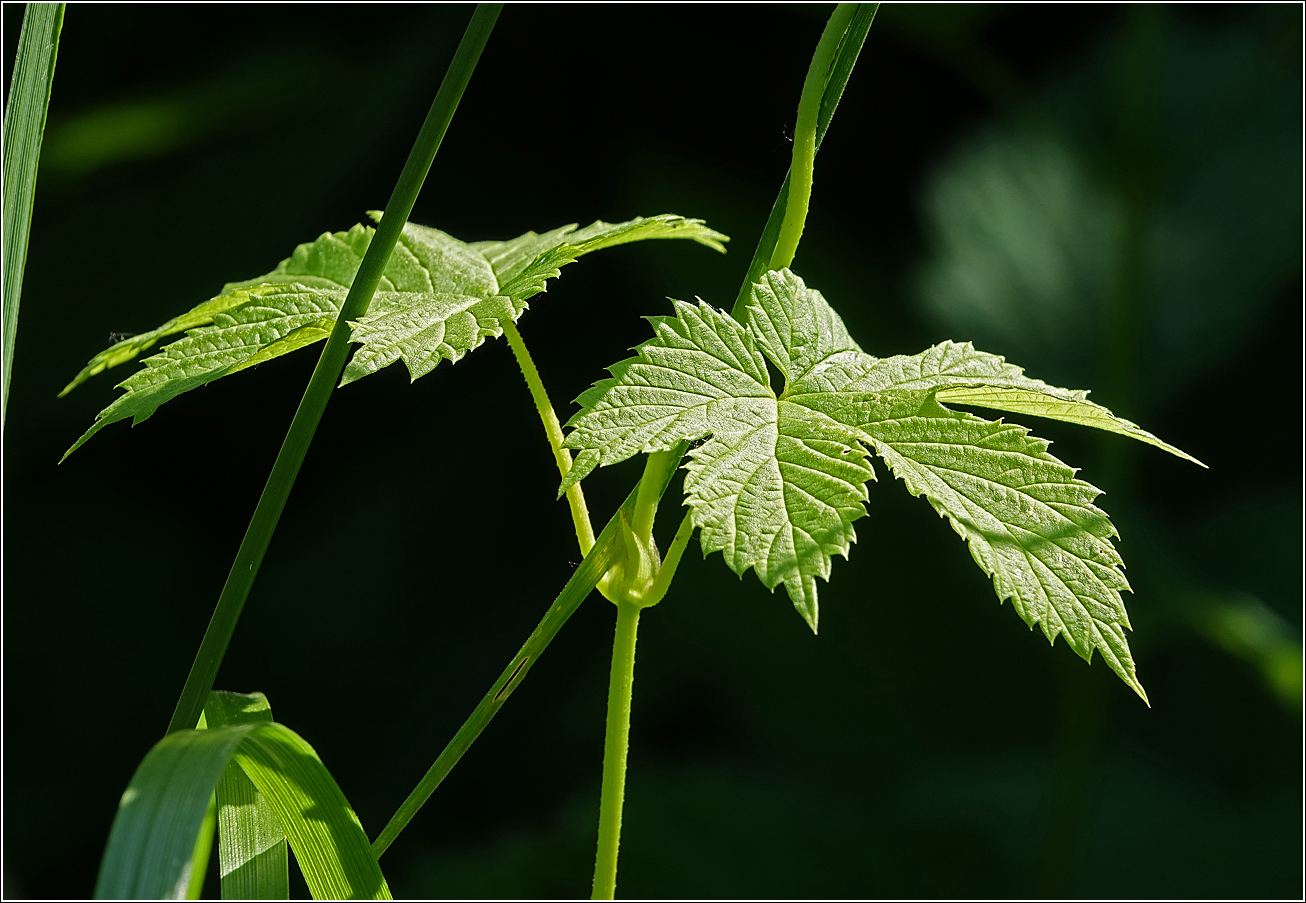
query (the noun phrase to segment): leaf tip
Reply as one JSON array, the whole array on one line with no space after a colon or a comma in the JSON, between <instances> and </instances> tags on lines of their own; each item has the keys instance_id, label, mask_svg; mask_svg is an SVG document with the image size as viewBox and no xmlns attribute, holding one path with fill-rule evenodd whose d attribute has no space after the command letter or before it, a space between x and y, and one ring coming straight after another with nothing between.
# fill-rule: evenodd
<instances>
[{"instance_id":1,"label":"leaf tip","mask_svg":"<svg viewBox=\"0 0 1306 903\"><path fill-rule=\"evenodd\" d=\"M1130 687L1138 695L1149 709L1151 708L1150 702L1144 689L1140 683L1135 678L1128 683Z\"/></svg>"}]
</instances>

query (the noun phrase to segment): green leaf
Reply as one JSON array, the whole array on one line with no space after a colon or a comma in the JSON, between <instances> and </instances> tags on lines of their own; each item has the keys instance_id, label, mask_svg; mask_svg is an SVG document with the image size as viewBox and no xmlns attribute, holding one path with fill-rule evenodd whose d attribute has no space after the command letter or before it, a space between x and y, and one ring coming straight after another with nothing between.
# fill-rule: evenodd
<instances>
[{"instance_id":1,"label":"green leaf","mask_svg":"<svg viewBox=\"0 0 1306 903\"><path fill-rule=\"evenodd\" d=\"M557 276L560 267L589 252L627 242L655 238L688 238L720 251L725 237L694 220L666 215L616 224L596 223L581 230L569 225L540 236L532 232L507 242L463 243L438 230L407 222L366 315L353 323L354 339L362 344L345 370L342 385L403 359L414 379L429 372L443 360L456 361L490 337L502 335L502 322L516 320L526 308L526 299L544 290L546 280ZM132 359L160 339L184 331L188 334L144 361L145 366L119 385L127 392L99 414L93 426L65 453L65 458L110 423L129 418L136 424L150 417L160 404L188 390L325 339L330 333L375 230L360 224L346 232L328 233L300 247L269 274L226 285L222 293L152 331L118 343L93 358L61 394L65 394L90 377Z\"/></svg>"},{"instance_id":2,"label":"green leaf","mask_svg":"<svg viewBox=\"0 0 1306 903\"><path fill-rule=\"evenodd\" d=\"M160 405L178 395L245 368L326 338L348 291L344 289L325 290L291 283L265 285L236 291L239 303L213 315L212 325L197 328L144 361L144 366L119 384L127 392L98 414L95 422L65 454L65 458L109 424L131 417L135 425L149 418Z\"/></svg>"},{"instance_id":3,"label":"green leaf","mask_svg":"<svg viewBox=\"0 0 1306 903\"><path fill-rule=\"evenodd\" d=\"M65 4L30 3L26 6L15 58L3 125L3 315L3 343L0 353L3 384L0 390L0 426L7 417L7 405L23 275L26 260L38 167L65 8Z\"/></svg>"},{"instance_id":4,"label":"green leaf","mask_svg":"<svg viewBox=\"0 0 1306 903\"><path fill-rule=\"evenodd\" d=\"M676 301L676 316L651 318L657 338L638 347L638 355L611 368L612 376L581 396L582 411L567 424L574 428L565 445L581 450L562 488L582 478L596 466L618 462L638 453L668 450L681 440L710 439L690 453L685 489L694 525L700 529L704 555L718 550L737 575L752 567L768 589L784 583L796 608L815 631L819 615L815 577L829 578L833 554L846 555L855 536L851 523L864 514L865 482L874 475L855 431L776 396L770 387L766 363L754 332L702 302L696 306ZM784 370L807 356L812 347L788 341L795 333L774 331L772 360ZM816 344L838 345L847 332L831 310Z\"/></svg>"},{"instance_id":5,"label":"green leaf","mask_svg":"<svg viewBox=\"0 0 1306 903\"><path fill-rule=\"evenodd\" d=\"M1127 420L1115 416L1110 411L1083 398L1066 398L1060 392L1012 387L983 386L951 388L936 393L936 400L941 401L1048 418L1095 428L1133 438L1161 449L1205 468L1203 463L1179 449L1172 446Z\"/></svg>"},{"instance_id":6,"label":"green leaf","mask_svg":"<svg viewBox=\"0 0 1306 903\"><path fill-rule=\"evenodd\" d=\"M675 304L676 316L651 318L656 336L583 395L565 445L580 450L564 488L599 466L668 447L676 440L708 440L690 453L685 493L707 552L719 549L737 574L751 566L770 588L784 581L797 608L816 629L816 575L829 579L831 555L848 553L853 521L864 514L865 482L874 477L864 451L872 447L915 495L923 495L969 544L973 557L1028 625L1038 623L1051 641L1059 634L1087 661L1097 649L1112 669L1145 699L1124 634L1129 622L1119 592L1129 588L1111 538L1117 534L1105 513L1092 504L1099 493L1023 428L946 409L942 400L1047 416L1119 433L1193 459L1087 399L1086 392L1059 388L1025 376L1021 369L963 343L944 342L917 355L878 359L861 351L827 301L787 269L768 273L754 286L745 312L746 327L705 305ZM774 395L765 372L768 358L786 380L782 394Z\"/></svg>"},{"instance_id":7,"label":"green leaf","mask_svg":"<svg viewBox=\"0 0 1306 903\"><path fill-rule=\"evenodd\" d=\"M216 789L218 811L221 894L224 899L289 899L289 890L287 841L274 811L237 763L230 761L224 769ZM241 694L213 690L207 699L204 719L209 727L220 727L228 724L272 722L272 714L265 696L261 693Z\"/></svg>"},{"instance_id":8,"label":"green leaf","mask_svg":"<svg viewBox=\"0 0 1306 903\"><path fill-rule=\"evenodd\" d=\"M177 731L161 739L142 761L121 799L95 889L96 898L158 899L184 897L190 878L189 863L210 798L229 763L239 765L271 809L290 844L314 899L370 898L389 899L391 895L356 815L310 745L287 727L273 722L245 722L206 729Z\"/></svg>"},{"instance_id":9,"label":"green leaf","mask_svg":"<svg viewBox=\"0 0 1306 903\"><path fill-rule=\"evenodd\" d=\"M1030 436L1025 428L926 406L916 415L862 423L860 428L873 439L876 451L915 496L924 496L968 543L975 562L992 578L999 600L1011 599L1016 612L1032 628L1037 622L1051 643L1061 633L1074 651L1088 662L1096 648L1114 671L1146 701L1124 633L1129 623L1119 592L1130 588L1120 569L1124 565L1110 540L1118 534L1104 511L1092 504L1101 491L1074 476L1076 471L1046 452L1048 442Z\"/></svg>"},{"instance_id":10,"label":"green leaf","mask_svg":"<svg viewBox=\"0 0 1306 903\"><path fill-rule=\"evenodd\" d=\"M572 224L541 235L531 232L505 242L483 242L465 246L476 251L492 270L497 286L480 291L398 295L379 292L369 313L353 324L353 339L361 344L345 371L342 386L402 359L414 380L432 371L444 359L453 363L491 337L502 336L504 321L515 322L527 307L526 300L545 290L546 280L560 276L560 268L593 251L634 241L667 238L687 238L724 253L723 242L729 239L698 222L669 214L612 224L599 221L579 230Z\"/></svg>"}]
</instances>

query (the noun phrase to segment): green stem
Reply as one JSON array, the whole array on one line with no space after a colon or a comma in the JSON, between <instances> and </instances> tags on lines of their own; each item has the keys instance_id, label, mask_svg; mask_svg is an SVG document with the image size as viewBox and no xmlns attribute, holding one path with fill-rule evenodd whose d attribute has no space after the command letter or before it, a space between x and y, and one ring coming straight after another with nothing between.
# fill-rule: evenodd
<instances>
[{"instance_id":1,"label":"green stem","mask_svg":"<svg viewBox=\"0 0 1306 903\"><path fill-rule=\"evenodd\" d=\"M816 150L818 116L826 85L837 51L857 8L856 4L844 3L838 5L828 22L812 58L801 95L794 137L789 190L784 220L770 264L770 269L779 269L791 265L804 228L813 180L813 169Z\"/></svg>"},{"instance_id":2,"label":"green stem","mask_svg":"<svg viewBox=\"0 0 1306 903\"><path fill-rule=\"evenodd\" d=\"M27 253L39 159L50 98L65 5L30 3L25 8L3 124L3 348L1 352L3 387L0 393L0 430L7 416L7 398L9 390L23 276Z\"/></svg>"},{"instance_id":3,"label":"green stem","mask_svg":"<svg viewBox=\"0 0 1306 903\"><path fill-rule=\"evenodd\" d=\"M571 452L562 446L563 438L560 422L552 406L534 363L515 325L510 321L503 321L504 332L526 382L544 427L545 432L561 476L565 477L570 470L573 462ZM581 486L578 482L569 487L566 493L580 549L582 555L588 554L595 541L591 521Z\"/></svg>"},{"instance_id":4,"label":"green stem","mask_svg":"<svg viewBox=\"0 0 1306 903\"><path fill-rule=\"evenodd\" d=\"M644 473L641 479L638 498L632 518L632 529L636 536L647 545L651 539L654 520L662 493L658 488L664 486L679 465L684 452L677 449L650 453L646 459Z\"/></svg>"},{"instance_id":5,"label":"green stem","mask_svg":"<svg viewBox=\"0 0 1306 903\"><path fill-rule=\"evenodd\" d=\"M819 110L815 146L818 151L823 140L878 9L879 3L865 3L858 5L837 52L825 86ZM792 173L787 173L757 245L732 309L732 316L742 321L744 309L748 302L752 286L769 268L788 209Z\"/></svg>"},{"instance_id":6,"label":"green stem","mask_svg":"<svg viewBox=\"0 0 1306 903\"><path fill-rule=\"evenodd\" d=\"M658 603L665 595L675 574L681 559L693 532L692 513L686 512L663 561L655 579L648 591L643 607L650 607Z\"/></svg>"},{"instance_id":7,"label":"green stem","mask_svg":"<svg viewBox=\"0 0 1306 903\"><path fill-rule=\"evenodd\" d=\"M736 301L733 314L741 320L752 283L766 270L789 266L802 235L810 197L815 152L824 135L879 5L840 4L831 16L814 53L800 100L792 163ZM641 588L642 598L618 601L618 618L610 680L598 844L592 899L614 898L627 754L636 629L641 608L661 600L671 581L693 528L687 514L663 564L650 585ZM656 499L645 505L642 484L632 529L637 539L648 540L656 510ZM675 472L684 449L649 455L644 480L659 472Z\"/></svg>"},{"instance_id":8,"label":"green stem","mask_svg":"<svg viewBox=\"0 0 1306 903\"><path fill-rule=\"evenodd\" d=\"M264 555L310 443L344 365L350 343L348 322L364 315L462 95L503 5L479 4L476 9L407 160L302 399L244 537L168 727L168 733L193 727L204 705Z\"/></svg>"},{"instance_id":9,"label":"green stem","mask_svg":"<svg viewBox=\"0 0 1306 903\"><path fill-rule=\"evenodd\" d=\"M379 858L404 829L483 730L554 637L615 560L621 544L620 519L633 517L641 488L657 485L659 499L689 446L684 442L658 460L655 471L662 478L660 487L651 477L652 462L646 462L645 476L606 525L583 562L520 651L513 658L473 712L373 843L373 853ZM820 146L879 5L860 4L835 58L820 107L815 145ZM787 175L751 262L733 311L737 319L748 300L750 285L766 271L787 207L789 179ZM692 523L686 514L649 595L652 602L662 598L692 534ZM642 510L652 510L648 495Z\"/></svg>"},{"instance_id":10,"label":"green stem","mask_svg":"<svg viewBox=\"0 0 1306 903\"><path fill-rule=\"evenodd\" d=\"M620 552L622 542L620 525L623 517L630 518L636 504L639 487L635 487L599 534L594 545L526 642L508 664L482 700L391 819L371 847L379 859L425 803L515 690L558 632L598 583ZM674 469L664 472L665 481L658 488L659 495L664 494L674 473ZM678 462L688 444L682 443L673 453Z\"/></svg>"},{"instance_id":11,"label":"green stem","mask_svg":"<svg viewBox=\"0 0 1306 903\"><path fill-rule=\"evenodd\" d=\"M637 631L641 607L625 601L617 603L617 615L609 687L597 853L591 900L610 900L614 898L624 792Z\"/></svg>"}]
</instances>

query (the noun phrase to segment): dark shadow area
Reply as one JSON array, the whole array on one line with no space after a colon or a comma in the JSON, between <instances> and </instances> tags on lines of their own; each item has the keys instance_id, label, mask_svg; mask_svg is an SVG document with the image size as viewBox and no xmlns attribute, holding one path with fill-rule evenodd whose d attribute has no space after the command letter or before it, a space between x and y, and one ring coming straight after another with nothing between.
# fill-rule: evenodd
<instances>
[{"instance_id":1,"label":"dark shadow area","mask_svg":"<svg viewBox=\"0 0 1306 903\"><path fill-rule=\"evenodd\" d=\"M837 308L860 345L875 355L912 354L948 338L1006 357L1037 378L1076 389L1204 461L1209 471L1124 438L1012 414L1102 494L1128 568L1130 641L1150 710L1106 667L1030 631L995 593L952 528L878 462L855 546L821 588L821 634L814 638L786 597L689 549L668 597L645 616L639 642L618 894L646 898L1299 898L1302 892L1302 457L1301 8L1296 6L890 6L880 11L816 162L812 210L793 268ZM35 206L4 438L4 896L47 899L89 896L120 794L164 727L321 346L260 365L174 399L136 428L114 423L59 465L133 364L54 397L114 333L145 331L384 204L471 12L461 5L77 5L67 8ZM399 365L333 393L218 677L218 689L265 692L279 720L312 744L374 838L526 639L581 560L540 421L503 340L412 383ZM652 331L641 316L671 313L668 296L729 307L785 173L801 82L827 13L825 6L517 6L504 10L412 216L468 242L663 212L701 218L733 239L725 257L688 242L643 242L584 257L534 299L519 324L559 413ZM380 865L397 897L576 898L591 886L614 609L596 594L582 605ZM586 478L597 530L639 477L638 460ZM23 6L4 5L5 66L12 66ZM658 522L664 548L680 518L676 480Z\"/></svg>"}]
</instances>

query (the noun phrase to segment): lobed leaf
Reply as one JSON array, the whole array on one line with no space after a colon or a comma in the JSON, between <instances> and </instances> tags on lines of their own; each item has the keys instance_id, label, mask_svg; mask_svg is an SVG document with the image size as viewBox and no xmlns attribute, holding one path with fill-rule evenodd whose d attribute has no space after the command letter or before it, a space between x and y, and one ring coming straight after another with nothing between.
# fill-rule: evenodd
<instances>
[{"instance_id":1,"label":"lobed leaf","mask_svg":"<svg viewBox=\"0 0 1306 903\"><path fill-rule=\"evenodd\" d=\"M846 555L855 535L851 522L864 514L865 482L874 476L855 431L776 396L770 387L765 358L754 332L702 302L696 306L676 301L676 317L652 317L656 338L638 347L638 355L611 368L612 375L579 397L583 409L567 424L574 429L565 444L581 450L559 492L598 466L623 460L637 453L668 450L682 440L710 439L690 453L685 489L694 525L699 529L704 555L718 550L737 575L752 567L768 589L784 583L794 605L814 631L818 625L816 575L828 580L833 554ZM772 337L785 352L783 370L804 351L775 332Z\"/></svg>"},{"instance_id":2,"label":"lobed leaf","mask_svg":"<svg viewBox=\"0 0 1306 903\"><path fill-rule=\"evenodd\" d=\"M1111 668L1145 700L1123 630L1130 625L1119 593L1129 588L1114 546L1115 527L1093 502L1099 493L1020 426L988 421L943 407L951 402L1045 416L1116 432L1195 460L1086 398L1087 392L1059 388L1025 376L1021 369L967 344L944 342L917 355L878 359L861 351L825 298L788 270L768 272L752 288L742 324L708 306L675 303L675 317L650 317L656 336L583 395L565 445L580 451L563 488L600 466L643 452L662 451L678 440L707 440L689 454L685 493L706 552L719 550L737 574L751 566L769 588L784 582L796 606L815 630L817 618L815 576L829 579L831 555L848 553L853 521L865 514L865 482L874 477L865 450L872 447L915 495L924 496L969 544L973 557L1028 625L1039 624L1051 642L1060 634L1087 661L1097 649ZM773 395L766 372L768 359L786 379L783 393Z\"/></svg>"},{"instance_id":3,"label":"lobed leaf","mask_svg":"<svg viewBox=\"0 0 1306 903\"><path fill-rule=\"evenodd\" d=\"M1121 570L1123 563L1110 540L1118 534L1106 514L1092 503L1101 491L1074 476L1076 471L1046 452L1048 442L1030 436L1025 428L949 411L937 405L924 407L916 415L864 422L860 427L883 459L913 495L924 496L968 543L973 558L992 579L999 600L1011 599L1016 612L1031 628L1038 623L1051 643L1061 633L1074 651L1088 662L1098 649L1110 667L1146 701L1123 630L1130 626L1119 592L1130 588Z\"/></svg>"},{"instance_id":4,"label":"lobed leaf","mask_svg":"<svg viewBox=\"0 0 1306 903\"><path fill-rule=\"evenodd\" d=\"M502 334L504 321L515 321L526 308L526 299L544 290L547 279L557 277L560 267L594 250L645 239L686 238L723 252L726 237L693 220L666 214L617 224L598 222L578 231L573 224L541 235L531 232L506 242L464 243L438 230L408 222L387 265L368 315L352 323L354 340L361 344L343 373L342 386L402 359L415 380L445 360L455 362L488 339ZM60 394L65 394L92 376L133 359L160 339L185 331L187 335L144 361L145 367L119 385L127 393L105 409L64 458L108 424L129 418L136 424L148 418L159 405L183 392L322 340L329 335L375 230L359 223L346 232L326 233L313 242L301 245L270 273L224 286L222 293L154 330L125 340L96 355Z\"/></svg>"},{"instance_id":5,"label":"lobed leaf","mask_svg":"<svg viewBox=\"0 0 1306 903\"><path fill-rule=\"evenodd\" d=\"M402 359L414 380L428 373L444 359L454 363L488 338L502 336L504 322L515 322L527 307L526 300L545 290L547 280L560 276L560 268L595 250L646 239L687 238L724 253L723 242L729 239L698 222L670 214L613 224L599 221L579 230L572 224L541 235L531 232L505 242L483 242L470 245L488 263L497 282L496 289L473 293L403 297L379 294L369 314L353 324L353 339L361 344L345 371L342 386Z\"/></svg>"}]
</instances>

